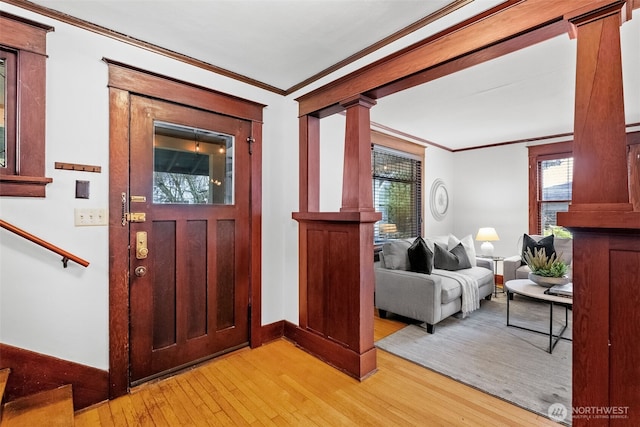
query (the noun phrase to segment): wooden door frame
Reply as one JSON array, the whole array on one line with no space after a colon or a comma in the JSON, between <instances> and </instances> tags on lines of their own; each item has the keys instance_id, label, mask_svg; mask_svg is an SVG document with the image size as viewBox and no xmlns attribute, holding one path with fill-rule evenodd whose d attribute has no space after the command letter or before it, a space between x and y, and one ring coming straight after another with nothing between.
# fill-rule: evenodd
<instances>
[{"instance_id":1,"label":"wooden door frame","mask_svg":"<svg viewBox=\"0 0 640 427\"><path fill-rule=\"evenodd\" d=\"M109 399L126 394L129 389L129 262L128 256L129 228L122 225L122 192L127 193L129 186L129 149L130 99L132 94L137 94L250 121L252 139L250 198L250 258L249 287L250 346L255 347L262 345L261 306L261 270L262 146L262 114L264 105L167 77L152 73L108 59L103 60L108 64L109 76L109 185L109 384Z\"/></svg>"}]
</instances>

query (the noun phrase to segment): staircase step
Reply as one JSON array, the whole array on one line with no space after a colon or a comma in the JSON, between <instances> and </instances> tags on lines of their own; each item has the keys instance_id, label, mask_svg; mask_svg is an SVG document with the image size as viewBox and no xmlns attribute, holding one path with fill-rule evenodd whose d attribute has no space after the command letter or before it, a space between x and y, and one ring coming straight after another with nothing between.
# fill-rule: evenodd
<instances>
[{"instance_id":1,"label":"staircase step","mask_svg":"<svg viewBox=\"0 0 640 427\"><path fill-rule=\"evenodd\" d=\"M10 371L10 369L9 368L5 368L0 370L0 420L2 417L2 405L1 405L5 389L8 379Z\"/></svg>"},{"instance_id":2,"label":"staircase step","mask_svg":"<svg viewBox=\"0 0 640 427\"><path fill-rule=\"evenodd\" d=\"M74 415L72 391L72 385L66 385L55 389L49 390L14 400L5 404L0 427L36 426L61 427L74 426Z\"/></svg>"}]
</instances>

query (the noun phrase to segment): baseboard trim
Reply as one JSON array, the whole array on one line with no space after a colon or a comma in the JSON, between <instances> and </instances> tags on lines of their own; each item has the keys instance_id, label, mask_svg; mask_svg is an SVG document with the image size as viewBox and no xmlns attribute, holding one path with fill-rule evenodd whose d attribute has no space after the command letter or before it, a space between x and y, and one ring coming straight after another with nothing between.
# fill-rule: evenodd
<instances>
[{"instance_id":1,"label":"baseboard trim","mask_svg":"<svg viewBox=\"0 0 640 427\"><path fill-rule=\"evenodd\" d=\"M0 368L10 368L11 372L5 391L5 402L42 391L56 388L68 384L72 384L74 403L74 410L78 410L108 399L109 384L109 375L107 371L19 348L0 343Z\"/></svg>"},{"instance_id":2,"label":"baseboard trim","mask_svg":"<svg viewBox=\"0 0 640 427\"><path fill-rule=\"evenodd\" d=\"M301 328L289 322L285 322L284 336L292 341L301 348L318 358L348 375L361 381L373 374L377 370L376 365L376 348L374 347L360 354L327 338L315 333Z\"/></svg>"},{"instance_id":3,"label":"baseboard trim","mask_svg":"<svg viewBox=\"0 0 640 427\"><path fill-rule=\"evenodd\" d=\"M261 336L260 345L262 345L275 340L283 337L284 335L285 324L284 320L261 326Z\"/></svg>"}]
</instances>

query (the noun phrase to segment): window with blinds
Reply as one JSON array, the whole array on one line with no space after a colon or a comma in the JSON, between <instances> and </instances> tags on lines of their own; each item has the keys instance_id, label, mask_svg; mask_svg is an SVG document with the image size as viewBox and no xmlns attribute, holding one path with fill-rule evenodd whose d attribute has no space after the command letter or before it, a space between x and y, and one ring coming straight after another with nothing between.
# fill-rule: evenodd
<instances>
[{"instance_id":1,"label":"window with blinds","mask_svg":"<svg viewBox=\"0 0 640 427\"><path fill-rule=\"evenodd\" d=\"M541 234L545 235L556 234L557 224L557 212L567 212L572 199L573 157L562 157L538 161L538 218Z\"/></svg>"},{"instance_id":2,"label":"window with blinds","mask_svg":"<svg viewBox=\"0 0 640 427\"><path fill-rule=\"evenodd\" d=\"M418 235L421 227L422 184L422 162L418 157L411 154L397 151L376 145L372 145L372 168L374 204L376 211L382 213L382 219L374 225L374 241L379 242L389 239L414 237Z\"/></svg>"}]
</instances>

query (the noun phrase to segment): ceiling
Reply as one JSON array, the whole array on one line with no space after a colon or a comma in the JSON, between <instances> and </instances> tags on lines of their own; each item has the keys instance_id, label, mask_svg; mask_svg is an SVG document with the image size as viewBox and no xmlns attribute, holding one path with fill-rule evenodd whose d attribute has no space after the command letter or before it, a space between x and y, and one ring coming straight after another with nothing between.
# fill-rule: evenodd
<instances>
[{"instance_id":1,"label":"ceiling","mask_svg":"<svg viewBox=\"0 0 640 427\"><path fill-rule=\"evenodd\" d=\"M325 83L499 4L501 0L144 0L36 0L30 2L133 38L192 58L281 93L304 93L321 83ZM537 45L384 98L370 111L373 122L453 150L572 132L576 41L565 35ZM622 25L622 34L627 123L640 123L640 42L640 18ZM340 70L331 72L336 64L344 65Z\"/></svg>"}]
</instances>

